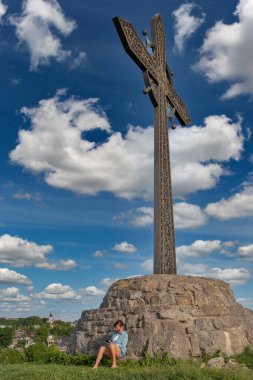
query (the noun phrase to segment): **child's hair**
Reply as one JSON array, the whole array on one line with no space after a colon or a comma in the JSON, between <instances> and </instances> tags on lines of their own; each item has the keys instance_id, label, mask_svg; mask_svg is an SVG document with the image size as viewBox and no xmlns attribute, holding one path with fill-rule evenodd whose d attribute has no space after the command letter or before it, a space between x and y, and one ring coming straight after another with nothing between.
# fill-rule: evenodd
<instances>
[{"instance_id":1,"label":"child's hair","mask_svg":"<svg viewBox=\"0 0 253 380\"><path fill-rule=\"evenodd\" d=\"M114 327L116 327L118 324L121 328L122 327L124 326L124 322L122 320L118 320L114 323Z\"/></svg>"}]
</instances>

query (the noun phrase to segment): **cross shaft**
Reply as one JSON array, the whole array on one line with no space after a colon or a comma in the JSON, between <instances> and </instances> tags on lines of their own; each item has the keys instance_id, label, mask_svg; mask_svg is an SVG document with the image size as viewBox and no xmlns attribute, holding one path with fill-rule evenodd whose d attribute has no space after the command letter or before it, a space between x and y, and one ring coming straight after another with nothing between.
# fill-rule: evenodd
<instances>
[{"instance_id":1,"label":"cross shaft","mask_svg":"<svg viewBox=\"0 0 253 380\"><path fill-rule=\"evenodd\" d=\"M154 107L154 274L176 274L176 261L174 228L173 207L171 183L170 157L169 152L168 123L167 106L171 106L173 116L174 113L182 126L190 123L190 119L187 108L181 98L177 95L173 84L172 75L166 61L166 44L164 31L161 17L158 13L154 17L151 23L152 37L152 53L149 53L147 47L143 44L131 23L126 20L117 17L113 19L115 25L125 50L141 69L143 73L146 90Z\"/></svg>"}]
</instances>

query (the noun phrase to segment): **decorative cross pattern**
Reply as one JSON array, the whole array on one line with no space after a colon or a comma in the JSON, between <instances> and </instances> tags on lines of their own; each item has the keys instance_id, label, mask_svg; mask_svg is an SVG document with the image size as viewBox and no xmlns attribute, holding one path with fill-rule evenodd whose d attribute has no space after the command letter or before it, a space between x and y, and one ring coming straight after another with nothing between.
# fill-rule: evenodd
<instances>
[{"instance_id":1,"label":"decorative cross pattern","mask_svg":"<svg viewBox=\"0 0 253 380\"><path fill-rule=\"evenodd\" d=\"M154 198L154 274L176 274L176 261L172 196L168 130L168 117L172 123L174 114L182 126L191 123L188 111L183 101L177 94L174 88L171 71L166 63L166 45L165 34L161 17L158 13L151 21L152 41L150 44L146 36L146 47L142 42L131 23L116 16L113 20L125 50L129 55L142 70L146 87L144 93L148 94L154 107ZM171 107L171 111L169 117L167 114L167 107ZM152 53L149 53L148 48L152 48ZM175 128L173 122L171 128ZM142 34L146 35L145 30Z\"/></svg>"}]
</instances>

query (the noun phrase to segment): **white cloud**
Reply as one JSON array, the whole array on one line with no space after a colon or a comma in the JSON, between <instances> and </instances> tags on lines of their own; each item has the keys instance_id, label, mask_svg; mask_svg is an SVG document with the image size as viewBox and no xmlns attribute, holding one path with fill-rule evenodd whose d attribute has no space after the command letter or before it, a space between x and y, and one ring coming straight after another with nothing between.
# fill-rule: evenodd
<instances>
[{"instance_id":1,"label":"white cloud","mask_svg":"<svg viewBox=\"0 0 253 380\"><path fill-rule=\"evenodd\" d=\"M10 302L19 303L28 302L32 299L30 297L20 294L19 289L15 287L11 287L6 289L0 290L0 298L1 302Z\"/></svg>"},{"instance_id":2,"label":"white cloud","mask_svg":"<svg viewBox=\"0 0 253 380\"><path fill-rule=\"evenodd\" d=\"M63 91L59 91L54 98L40 101L38 107L21 109L27 118L31 120L31 129L19 131L19 141L15 149L10 152L10 159L32 172L44 174L45 180L49 185L59 188L68 189L78 193L94 195L102 191L106 191L125 198L142 197L146 199L151 199L153 195L153 128L130 127L124 137L119 132L112 133L110 125L106 116L96 104L98 99L77 100L72 97L62 101ZM232 159L238 160L243 147L243 138L241 134L241 119L234 123L224 115L214 115L206 118L202 127L194 126L190 128L178 128L170 134L173 192L176 197L202 190L213 188L221 176L228 173L221 164ZM94 130L98 128L111 133L108 140L98 145L85 139L85 132Z\"/></svg>"},{"instance_id":3,"label":"white cloud","mask_svg":"<svg viewBox=\"0 0 253 380\"><path fill-rule=\"evenodd\" d=\"M191 204L185 202L182 202L174 204L174 219L175 227L179 229L188 228L196 228L200 226L205 224L207 218L205 213L201 210L199 206ZM149 207L141 207L136 209L136 211L130 222L132 224L139 227L143 227L149 225L153 223L153 208Z\"/></svg>"},{"instance_id":4,"label":"white cloud","mask_svg":"<svg viewBox=\"0 0 253 380\"><path fill-rule=\"evenodd\" d=\"M15 199L24 200L31 201L29 200L41 201L41 197L38 193L34 194L28 193L22 191L18 191L18 192L13 195L13 196Z\"/></svg>"},{"instance_id":5,"label":"white cloud","mask_svg":"<svg viewBox=\"0 0 253 380\"><path fill-rule=\"evenodd\" d=\"M63 285L60 283L53 283L49 285L48 285L43 292L34 294L34 297L39 298L53 300L79 300L82 298L81 297L77 292L73 290L73 288L67 285Z\"/></svg>"},{"instance_id":6,"label":"white cloud","mask_svg":"<svg viewBox=\"0 0 253 380\"><path fill-rule=\"evenodd\" d=\"M99 289L95 286L88 286L85 288L83 288L79 290L80 293L84 295L93 296L104 296L105 294L104 290L100 289Z\"/></svg>"},{"instance_id":7,"label":"white cloud","mask_svg":"<svg viewBox=\"0 0 253 380\"><path fill-rule=\"evenodd\" d=\"M19 293L19 289L15 287L11 287L9 288L5 288L7 289L0 290L0 295L6 297L16 297Z\"/></svg>"},{"instance_id":8,"label":"white cloud","mask_svg":"<svg viewBox=\"0 0 253 380\"><path fill-rule=\"evenodd\" d=\"M230 85L229 89L223 94L223 98L228 99L243 94L253 94L253 68L252 63L253 59L252 38L253 8L252 0L239 0L235 14L239 19L231 24L226 24L222 21L218 21L208 32L201 48L201 58L195 68L204 74L210 82L228 81Z\"/></svg>"},{"instance_id":9,"label":"white cloud","mask_svg":"<svg viewBox=\"0 0 253 380\"><path fill-rule=\"evenodd\" d=\"M253 304L253 298L239 298L238 297L237 302L241 303L244 307L251 308L252 310Z\"/></svg>"},{"instance_id":10,"label":"white cloud","mask_svg":"<svg viewBox=\"0 0 253 380\"><path fill-rule=\"evenodd\" d=\"M101 280L101 284L107 287L110 287L113 283L117 281L117 279L105 278Z\"/></svg>"},{"instance_id":11,"label":"white cloud","mask_svg":"<svg viewBox=\"0 0 253 380\"><path fill-rule=\"evenodd\" d=\"M70 270L76 267L77 265L75 261L70 259L69 260L65 260L61 259L61 260L54 262L44 262L36 264L35 266L38 268L46 269L51 270L57 270L59 271Z\"/></svg>"},{"instance_id":12,"label":"white cloud","mask_svg":"<svg viewBox=\"0 0 253 380\"><path fill-rule=\"evenodd\" d=\"M0 236L0 262L9 265L17 267L29 266L34 264L36 262L41 262L45 261L45 255L53 251L52 245L37 245L36 243L25 240L18 237L14 237L7 234Z\"/></svg>"},{"instance_id":13,"label":"white cloud","mask_svg":"<svg viewBox=\"0 0 253 380\"><path fill-rule=\"evenodd\" d=\"M152 207L139 207L141 208L137 208L136 213L133 218L132 217L131 224L132 224L139 227L143 227L147 225L149 225L153 223L153 217L154 211Z\"/></svg>"},{"instance_id":14,"label":"white cloud","mask_svg":"<svg viewBox=\"0 0 253 380\"><path fill-rule=\"evenodd\" d=\"M227 162L231 159L239 160L243 145L243 138L241 134L241 119L234 123L224 115L214 115L206 118L204 122L205 126L201 127L194 126L190 128L179 128L171 133L171 149L172 175L174 182L174 194L183 195L200 190L208 189L215 186L221 175L227 174L219 163L223 161Z\"/></svg>"},{"instance_id":15,"label":"white cloud","mask_svg":"<svg viewBox=\"0 0 253 380\"><path fill-rule=\"evenodd\" d=\"M67 292L72 290L72 288L68 285L63 285L60 283L52 283L45 288L45 292L49 294L63 294Z\"/></svg>"},{"instance_id":16,"label":"white cloud","mask_svg":"<svg viewBox=\"0 0 253 380\"><path fill-rule=\"evenodd\" d=\"M134 253L138 250L137 249L134 245L130 244L125 241L126 242L122 242L118 244L115 244L113 248L111 249L124 253Z\"/></svg>"},{"instance_id":17,"label":"white cloud","mask_svg":"<svg viewBox=\"0 0 253 380\"><path fill-rule=\"evenodd\" d=\"M87 54L84 52L80 52L77 57L74 58L70 64L70 68L73 69L78 68L76 67L84 66L86 64L87 58Z\"/></svg>"},{"instance_id":18,"label":"white cloud","mask_svg":"<svg viewBox=\"0 0 253 380\"><path fill-rule=\"evenodd\" d=\"M17 284L24 285L31 284L31 280L29 279L24 275L17 273L16 271L10 270L7 268L0 268L0 284Z\"/></svg>"},{"instance_id":19,"label":"white cloud","mask_svg":"<svg viewBox=\"0 0 253 380\"><path fill-rule=\"evenodd\" d=\"M208 277L221 280L228 282L231 286L244 285L251 277L250 273L247 269L243 268L224 268L224 269L216 267L217 268L208 268L208 266L201 264L196 264L194 265L186 263L178 265L185 275L200 276Z\"/></svg>"},{"instance_id":20,"label":"white cloud","mask_svg":"<svg viewBox=\"0 0 253 380\"><path fill-rule=\"evenodd\" d=\"M51 262L47 261L46 255L51 253L53 251L53 247L50 245L37 245L36 243L28 241L18 237L14 237L7 234L0 236L0 263L6 264L15 267L34 266L40 268L51 270L68 270L73 269L78 264L73 260L62 260L62 259Z\"/></svg>"},{"instance_id":21,"label":"white cloud","mask_svg":"<svg viewBox=\"0 0 253 380\"><path fill-rule=\"evenodd\" d=\"M207 214L221 220L227 220L232 219L253 216L253 185L246 185L242 191L235 194L227 199L221 199L220 201L208 204L205 210Z\"/></svg>"},{"instance_id":22,"label":"white cloud","mask_svg":"<svg viewBox=\"0 0 253 380\"><path fill-rule=\"evenodd\" d=\"M238 252L238 257L242 259L248 260L249 261L253 261L253 244L249 244L249 245L239 247Z\"/></svg>"},{"instance_id":23,"label":"white cloud","mask_svg":"<svg viewBox=\"0 0 253 380\"><path fill-rule=\"evenodd\" d=\"M97 250L97 251L93 253L93 257L97 258L101 258L105 257L105 252L100 250Z\"/></svg>"},{"instance_id":24,"label":"white cloud","mask_svg":"<svg viewBox=\"0 0 253 380\"><path fill-rule=\"evenodd\" d=\"M174 217L175 227L179 229L190 228L196 228L205 224L206 222L206 216L204 212L202 211L198 205L195 205L184 202L181 202L174 205Z\"/></svg>"},{"instance_id":25,"label":"white cloud","mask_svg":"<svg viewBox=\"0 0 253 380\"><path fill-rule=\"evenodd\" d=\"M175 27L174 25L175 33L175 38L174 36L175 45L178 51L181 52L183 51L186 41L194 34L204 21L205 17L203 13L201 17L197 17L191 14L194 8L196 8L196 3L184 3L177 9L172 13L175 19Z\"/></svg>"},{"instance_id":26,"label":"white cloud","mask_svg":"<svg viewBox=\"0 0 253 380\"><path fill-rule=\"evenodd\" d=\"M115 263L114 262L113 267L117 269L124 270L128 269L128 265L123 263L117 262L119 263Z\"/></svg>"},{"instance_id":27,"label":"white cloud","mask_svg":"<svg viewBox=\"0 0 253 380\"><path fill-rule=\"evenodd\" d=\"M219 279L227 282L232 286L240 285L244 285L251 277L250 273L247 269L243 268L227 268L223 269L219 268L211 268L209 272L205 274L207 276L213 278Z\"/></svg>"},{"instance_id":28,"label":"white cloud","mask_svg":"<svg viewBox=\"0 0 253 380\"><path fill-rule=\"evenodd\" d=\"M184 258L194 258L208 255L217 252L218 254L221 250L223 246L222 242L219 240L196 240L194 243L188 246L184 245L177 247L176 250L177 256L179 259Z\"/></svg>"},{"instance_id":29,"label":"white cloud","mask_svg":"<svg viewBox=\"0 0 253 380\"><path fill-rule=\"evenodd\" d=\"M183 274L188 275L192 273L198 274L202 274L205 273L208 268L207 265L199 263L197 264L193 264L185 262L182 263L180 260L177 265L179 271Z\"/></svg>"},{"instance_id":30,"label":"white cloud","mask_svg":"<svg viewBox=\"0 0 253 380\"><path fill-rule=\"evenodd\" d=\"M149 272L153 272L153 259L149 259L147 260L146 260L140 265L142 269L146 272L151 273Z\"/></svg>"},{"instance_id":31,"label":"white cloud","mask_svg":"<svg viewBox=\"0 0 253 380\"><path fill-rule=\"evenodd\" d=\"M64 285L60 283L53 283L48 285L43 292L34 294L35 298L52 300L61 301L78 302L82 303L92 299L99 299L100 297L105 295L105 292L103 290L99 289L95 286L87 286L86 288L82 288L75 291L70 285Z\"/></svg>"},{"instance_id":32,"label":"white cloud","mask_svg":"<svg viewBox=\"0 0 253 380\"><path fill-rule=\"evenodd\" d=\"M56 31L60 33L64 36L68 36L73 31L76 26L75 22L66 18L57 0L24 0L22 8L22 15L10 17L10 21L16 28L16 33L20 43L27 45L31 55L31 70L35 70L40 65L48 65L50 58L54 58L60 62L72 53L62 49L60 38L56 35Z\"/></svg>"},{"instance_id":33,"label":"white cloud","mask_svg":"<svg viewBox=\"0 0 253 380\"><path fill-rule=\"evenodd\" d=\"M7 6L0 0L0 25L2 22L2 17L6 14L7 8Z\"/></svg>"}]
</instances>

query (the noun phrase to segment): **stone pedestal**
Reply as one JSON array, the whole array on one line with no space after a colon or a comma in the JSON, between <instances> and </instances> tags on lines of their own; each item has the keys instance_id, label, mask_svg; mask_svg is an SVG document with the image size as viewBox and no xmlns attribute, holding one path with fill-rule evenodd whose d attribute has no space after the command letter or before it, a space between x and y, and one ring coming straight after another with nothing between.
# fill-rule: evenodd
<instances>
[{"instance_id":1,"label":"stone pedestal","mask_svg":"<svg viewBox=\"0 0 253 380\"><path fill-rule=\"evenodd\" d=\"M226 355L232 355L240 352L248 345L253 345L253 312L244 308L236 302L229 285L223 281L200 277L173 275L150 275L121 280L114 283L109 289L99 309L84 311L71 338L69 349L69 353L87 353L92 354L96 353L99 346L105 344L105 340L112 333L114 320L121 319L125 322L129 338L129 342L127 350L127 356L134 357L140 357L147 353L152 356L165 352L174 357L186 359L191 356L198 357L204 352L211 353L219 349Z\"/></svg>"}]
</instances>

